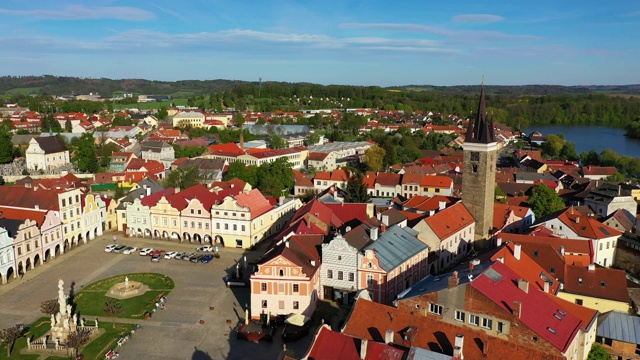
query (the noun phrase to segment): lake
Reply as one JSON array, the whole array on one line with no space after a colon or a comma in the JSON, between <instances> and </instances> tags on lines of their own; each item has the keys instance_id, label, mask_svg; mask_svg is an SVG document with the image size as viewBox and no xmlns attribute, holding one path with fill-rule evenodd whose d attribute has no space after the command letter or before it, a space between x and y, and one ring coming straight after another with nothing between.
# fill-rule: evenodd
<instances>
[{"instance_id":1,"label":"lake","mask_svg":"<svg viewBox=\"0 0 640 360\"><path fill-rule=\"evenodd\" d=\"M586 152L591 150L595 150L599 153L604 149L611 149L620 155L625 155L633 157L640 157L640 139L633 139L625 136L625 129L596 126L557 126L550 125L546 126L538 126L527 128L523 130L527 134L536 131L540 132L544 135L563 133L568 141L575 143L577 153Z\"/></svg>"}]
</instances>

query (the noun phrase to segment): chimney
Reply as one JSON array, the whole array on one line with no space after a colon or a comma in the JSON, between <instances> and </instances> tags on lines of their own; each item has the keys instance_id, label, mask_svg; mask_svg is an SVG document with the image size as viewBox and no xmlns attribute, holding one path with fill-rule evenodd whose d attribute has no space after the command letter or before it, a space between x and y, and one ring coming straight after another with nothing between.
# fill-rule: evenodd
<instances>
[{"instance_id":1,"label":"chimney","mask_svg":"<svg viewBox=\"0 0 640 360\"><path fill-rule=\"evenodd\" d=\"M560 246L560 253L563 257L565 254L565 250L564 246Z\"/></svg>"},{"instance_id":2,"label":"chimney","mask_svg":"<svg viewBox=\"0 0 640 360\"><path fill-rule=\"evenodd\" d=\"M368 340L366 339L361 339L360 350L360 358L361 360L365 360L366 358L367 352Z\"/></svg>"},{"instance_id":3,"label":"chimney","mask_svg":"<svg viewBox=\"0 0 640 360\"><path fill-rule=\"evenodd\" d=\"M515 244L514 251L514 257L519 261L521 257L521 244Z\"/></svg>"},{"instance_id":4,"label":"chimney","mask_svg":"<svg viewBox=\"0 0 640 360\"><path fill-rule=\"evenodd\" d=\"M242 132L241 132L239 137L240 149L244 151L244 137Z\"/></svg>"},{"instance_id":5,"label":"chimney","mask_svg":"<svg viewBox=\"0 0 640 360\"><path fill-rule=\"evenodd\" d=\"M280 196L279 199L279 204L282 205L283 205L286 198L285 196Z\"/></svg>"},{"instance_id":6,"label":"chimney","mask_svg":"<svg viewBox=\"0 0 640 360\"><path fill-rule=\"evenodd\" d=\"M622 195L621 194L621 185L618 185L618 196Z\"/></svg>"},{"instance_id":7,"label":"chimney","mask_svg":"<svg viewBox=\"0 0 640 360\"><path fill-rule=\"evenodd\" d=\"M595 265L596 264L592 263L588 265L588 271L595 271Z\"/></svg>"},{"instance_id":8,"label":"chimney","mask_svg":"<svg viewBox=\"0 0 640 360\"><path fill-rule=\"evenodd\" d=\"M310 260L310 262L311 266L315 267L316 265L316 261L314 260ZM288 245L288 242L287 243Z\"/></svg>"},{"instance_id":9,"label":"chimney","mask_svg":"<svg viewBox=\"0 0 640 360\"><path fill-rule=\"evenodd\" d=\"M287 241L289 240L285 241L285 245L288 249L289 247L289 241Z\"/></svg>"},{"instance_id":10,"label":"chimney","mask_svg":"<svg viewBox=\"0 0 640 360\"><path fill-rule=\"evenodd\" d=\"M496 240L496 247L500 247L502 244L502 238L498 237Z\"/></svg>"},{"instance_id":11,"label":"chimney","mask_svg":"<svg viewBox=\"0 0 640 360\"><path fill-rule=\"evenodd\" d=\"M518 318L519 320L521 316L521 310L522 306L521 302L517 301L514 301L512 304L512 314Z\"/></svg>"},{"instance_id":12,"label":"chimney","mask_svg":"<svg viewBox=\"0 0 640 360\"><path fill-rule=\"evenodd\" d=\"M381 221L381 213L377 213L376 215L378 216L376 216L379 221Z\"/></svg>"},{"instance_id":13,"label":"chimney","mask_svg":"<svg viewBox=\"0 0 640 360\"><path fill-rule=\"evenodd\" d=\"M452 275L452 276L449 277L448 282L448 288L453 288L457 286L458 286L459 282L458 272L456 271L454 271Z\"/></svg>"},{"instance_id":14,"label":"chimney","mask_svg":"<svg viewBox=\"0 0 640 360\"><path fill-rule=\"evenodd\" d=\"M151 194L151 189L150 187L146 187L146 196L152 195Z\"/></svg>"},{"instance_id":15,"label":"chimney","mask_svg":"<svg viewBox=\"0 0 640 360\"><path fill-rule=\"evenodd\" d=\"M388 344L392 344L394 340L394 331L390 329L387 329L385 333L385 343Z\"/></svg>"},{"instance_id":16,"label":"chimney","mask_svg":"<svg viewBox=\"0 0 640 360\"><path fill-rule=\"evenodd\" d=\"M489 340L488 338L483 341L483 347L482 349L483 355L487 356L488 354L488 346Z\"/></svg>"},{"instance_id":17,"label":"chimney","mask_svg":"<svg viewBox=\"0 0 640 360\"><path fill-rule=\"evenodd\" d=\"M580 219L579 216L576 216L575 221L576 224L578 224Z\"/></svg>"},{"instance_id":18,"label":"chimney","mask_svg":"<svg viewBox=\"0 0 640 360\"><path fill-rule=\"evenodd\" d=\"M498 261L504 264L504 257L498 257L497 260Z\"/></svg>"},{"instance_id":19,"label":"chimney","mask_svg":"<svg viewBox=\"0 0 640 360\"><path fill-rule=\"evenodd\" d=\"M174 189L174 193L179 193L180 191L180 187L175 187Z\"/></svg>"},{"instance_id":20,"label":"chimney","mask_svg":"<svg viewBox=\"0 0 640 360\"><path fill-rule=\"evenodd\" d=\"M389 216L387 215L382 215L382 223L387 226L389 226Z\"/></svg>"},{"instance_id":21,"label":"chimney","mask_svg":"<svg viewBox=\"0 0 640 360\"><path fill-rule=\"evenodd\" d=\"M459 334L455 336L454 344L453 357L457 359L464 359L463 351L464 335Z\"/></svg>"},{"instance_id":22,"label":"chimney","mask_svg":"<svg viewBox=\"0 0 640 360\"><path fill-rule=\"evenodd\" d=\"M526 293L528 293L529 287L529 283L528 281L523 279L519 279L518 282L518 288L525 292Z\"/></svg>"},{"instance_id":23,"label":"chimney","mask_svg":"<svg viewBox=\"0 0 640 360\"><path fill-rule=\"evenodd\" d=\"M546 281L544 283L544 291L545 293L549 293L550 289L550 283Z\"/></svg>"},{"instance_id":24,"label":"chimney","mask_svg":"<svg viewBox=\"0 0 640 360\"><path fill-rule=\"evenodd\" d=\"M433 216L435 213L435 211L433 210L429 210L429 216Z\"/></svg>"},{"instance_id":25,"label":"chimney","mask_svg":"<svg viewBox=\"0 0 640 360\"><path fill-rule=\"evenodd\" d=\"M378 239L379 230L378 227L374 227L370 229L370 239L374 241Z\"/></svg>"},{"instance_id":26,"label":"chimney","mask_svg":"<svg viewBox=\"0 0 640 360\"><path fill-rule=\"evenodd\" d=\"M446 202L444 201L439 201L439 209L437 210L444 210L446 206Z\"/></svg>"},{"instance_id":27,"label":"chimney","mask_svg":"<svg viewBox=\"0 0 640 360\"><path fill-rule=\"evenodd\" d=\"M34 206L35 210L39 210L40 209L39 205L35 204L37 205Z\"/></svg>"}]
</instances>

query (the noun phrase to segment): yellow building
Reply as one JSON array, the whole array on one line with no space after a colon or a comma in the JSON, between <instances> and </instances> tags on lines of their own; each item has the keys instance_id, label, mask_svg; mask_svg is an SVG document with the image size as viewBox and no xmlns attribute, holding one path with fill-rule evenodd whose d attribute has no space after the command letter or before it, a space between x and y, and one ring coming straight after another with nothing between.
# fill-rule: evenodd
<instances>
[{"instance_id":1,"label":"yellow building","mask_svg":"<svg viewBox=\"0 0 640 360\"><path fill-rule=\"evenodd\" d=\"M589 266L567 265L565 269L565 280L563 286L557 296L566 300L604 313L613 310L628 312L630 301L625 271L621 270L601 267L591 263Z\"/></svg>"}]
</instances>

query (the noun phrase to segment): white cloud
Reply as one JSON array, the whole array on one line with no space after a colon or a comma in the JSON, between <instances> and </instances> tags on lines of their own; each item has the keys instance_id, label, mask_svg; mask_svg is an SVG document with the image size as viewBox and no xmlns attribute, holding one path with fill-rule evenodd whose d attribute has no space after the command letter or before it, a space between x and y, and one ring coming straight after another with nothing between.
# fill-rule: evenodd
<instances>
[{"instance_id":1,"label":"white cloud","mask_svg":"<svg viewBox=\"0 0 640 360\"><path fill-rule=\"evenodd\" d=\"M62 20L75 20L98 19L113 19L133 21L143 21L155 18L155 14L151 12L142 9L131 7L90 7L82 5L67 5L61 9L49 10L49 9L15 10L0 8L0 14L32 17L45 19Z\"/></svg>"},{"instance_id":2,"label":"white cloud","mask_svg":"<svg viewBox=\"0 0 640 360\"><path fill-rule=\"evenodd\" d=\"M473 23L482 24L488 23L499 22L505 20L505 18L501 16L490 14L463 14L452 17L453 22L469 23Z\"/></svg>"}]
</instances>

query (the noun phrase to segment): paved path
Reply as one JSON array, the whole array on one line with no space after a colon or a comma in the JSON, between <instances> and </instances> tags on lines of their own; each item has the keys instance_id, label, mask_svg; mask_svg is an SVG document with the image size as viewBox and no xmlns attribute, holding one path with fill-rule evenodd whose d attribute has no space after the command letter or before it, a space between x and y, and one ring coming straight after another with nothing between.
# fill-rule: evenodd
<instances>
[{"instance_id":1,"label":"paved path","mask_svg":"<svg viewBox=\"0 0 640 360\"><path fill-rule=\"evenodd\" d=\"M235 268L236 261L246 255L249 262L257 260L259 252L244 252L234 249L221 249L221 257L208 264L196 264L180 260L162 260L158 263L151 263L148 258L135 254L127 255L104 252L104 247L112 242L113 233L108 233L103 236L70 251L26 273L23 279L14 279L7 284L0 286L0 329L18 323L30 323L43 315L40 311L40 302L57 297L57 283L60 278L64 279L66 291L73 284L75 292L80 291L83 286L104 278L133 272L159 272L169 276L175 281L175 288L168 297L165 310L157 311L149 320L116 320L131 323L139 323L144 327L119 350L122 359L276 359L283 347L278 337L273 343L254 343L236 340L232 328L244 314L244 304L249 303L249 288L227 288L222 280L228 268ZM117 241L127 245L193 252L197 245L146 239L130 238ZM308 348L309 339L286 345L301 357ZM99 321L111 322L111 318L99 317ZM204 325L199 324L204 319Z\"/></svg>"}]
</instances>

